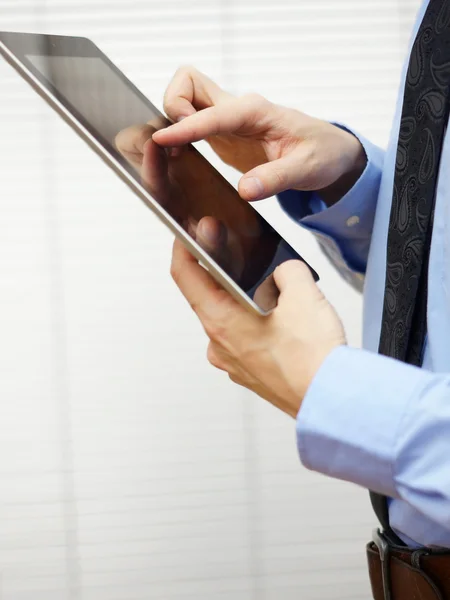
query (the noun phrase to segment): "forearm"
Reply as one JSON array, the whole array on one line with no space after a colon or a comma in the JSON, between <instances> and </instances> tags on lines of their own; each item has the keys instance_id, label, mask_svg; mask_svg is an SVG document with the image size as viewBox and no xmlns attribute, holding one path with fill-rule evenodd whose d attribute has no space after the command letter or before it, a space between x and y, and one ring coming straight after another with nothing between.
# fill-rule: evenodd
<instances>
[{"instance_id":1,"label":"forearm","mask_svg":"<svg viewBox=\"0 0 450 600\"><path fill-rule=\"evenodd\" d=\"M366 351L340 347L329 355L316 375L303 402L297 421L298 443L301 460L306 467L338 479L346 480L391 497L401 499L431 521L450 530L450 376L428 372Z\"/></svg>"}]
</instances>

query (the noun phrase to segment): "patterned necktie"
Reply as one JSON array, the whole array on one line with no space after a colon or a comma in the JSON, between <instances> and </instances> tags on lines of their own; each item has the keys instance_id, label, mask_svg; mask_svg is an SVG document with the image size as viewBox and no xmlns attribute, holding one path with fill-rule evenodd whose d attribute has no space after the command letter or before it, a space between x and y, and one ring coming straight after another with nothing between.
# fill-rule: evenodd
<instances>
[{"instance_id":1,"label":"patterned necktie","mask_svg":"<svg viewBox=\"0 0 450 600\"><path fill-rule=\"evenodd\" d=\"M434 214L435 196L443 141L449 116L450 52L450 0L430 0L413 46L406 79L396 161L393 195L388 234L386 280L379 353L417 366L421 365L426 329L428 263ZM383 527L398 542L389 525L387 501L384 497L371 493L372 504Z\"/></svg>"}]
</instances>

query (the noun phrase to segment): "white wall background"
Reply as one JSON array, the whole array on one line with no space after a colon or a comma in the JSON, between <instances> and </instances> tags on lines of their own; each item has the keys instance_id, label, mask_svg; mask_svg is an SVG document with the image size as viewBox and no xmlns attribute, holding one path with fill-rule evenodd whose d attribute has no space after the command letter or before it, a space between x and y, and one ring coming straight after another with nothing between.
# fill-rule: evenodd
<instances>
[{"instance_id":1,"label":"white wall background","mask_svg":"<svg viewBox=\"0 0 450 600\"><path fill-rule=\"evenodd\" d=\"M153 216L31 91L3 61L0 70L0 600L136 600L229 598L234 600L347 599L369 597L363 546L374 522L365 491L306 472L297 461L293 422L233 384L205 363L205 338L168 275L171 237ZM165 86L178 65L191 62L235 93L257 90L277 102L292 105L319 116L346 121L382 145L386 141L395 100L401 64L418 0L110 0L0 0L0 29L76 34L92 37L158 105ZM359 343L361 301L329 268L310 237L286 219L271 200L264 208L276 226L322 273L323 287L343 317L351 343ZM234 183L237 174L224 170Z\"/></svg>"}]
</instances>

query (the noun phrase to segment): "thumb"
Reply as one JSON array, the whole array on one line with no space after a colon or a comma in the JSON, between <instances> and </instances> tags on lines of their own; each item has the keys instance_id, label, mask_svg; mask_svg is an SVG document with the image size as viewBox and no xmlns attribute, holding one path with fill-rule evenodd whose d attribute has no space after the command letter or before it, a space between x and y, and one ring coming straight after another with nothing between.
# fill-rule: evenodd
<instances>
[{"instance_id":1,"label":"thumb","mask_svg":"<svg viewBox=\"0 0 450 600\"><path fill-rule=\"evenodd\" d=\"M306 292L321 295L320 289L317 287L310 269L305 263L299 260L288 260L277 267L274 272L273 275L275 283L281 294L290 289L296 289L304 293Z\"/></svg>"},{"instance_id":2,"label":"thumb","mask_svg":"<svg viewBox=\"0 0 450 600\"><path fill-rule=\"evenodd\" d=\"M306 143L302 143L296 150L278 159L262 164L248 172L243 176L239 182L238 190L242 198L249 201L263 199L277 194L288 189L309 189L309 184L311 180L311 158L310 146Z\"/></svg>"},{"instance_id":3,"label":"thumb","mask_svg":"<svg viewBox=\"0 0 450 600\"><path fill-rule=\"evenodd\" d=\"M166 112L169 117L172 121L176 123L189 116L191 116L197 112L196 110L189 100L183 97L178 97L171 99L170 105L166 107Z\"/></svg>"}]
</instances>

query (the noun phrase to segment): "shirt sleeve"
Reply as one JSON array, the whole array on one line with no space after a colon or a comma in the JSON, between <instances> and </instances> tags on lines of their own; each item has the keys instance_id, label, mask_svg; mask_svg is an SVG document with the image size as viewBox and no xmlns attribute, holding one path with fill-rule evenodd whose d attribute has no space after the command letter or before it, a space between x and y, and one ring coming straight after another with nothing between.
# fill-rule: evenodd
<instances>
[{"instance_id":1,"label":"shirt sleeve","mask_svg":"<svg viewBox=\"0 0 450 600\"><path fill-rule=\"evenodd\" d=\"M367 262L384 160L384 151L371 143L361 135L351 132L359 139L366 153L367 163L364 171L359 179L344 197L328 209L318 193L288 190L279 194L278 199L281 207L290 217L313 233L326 256L348 282L358 289L362 288Z\"/></svg>"},{"instance_id":2,"label":"shirt sleeve","mask_svg":"<svg viewBox=\"0 0 450 600\"><path fill-rule=\"evenodd\" d=\"M297 418L297 439L301 461L308 468L326 475L351 482L393 498L400 498L432 521L450 530L450 376L446 374L435 374L368 351L341 346L331 352L317 373L307 393Z\"/></svg>"}]
</instances>

